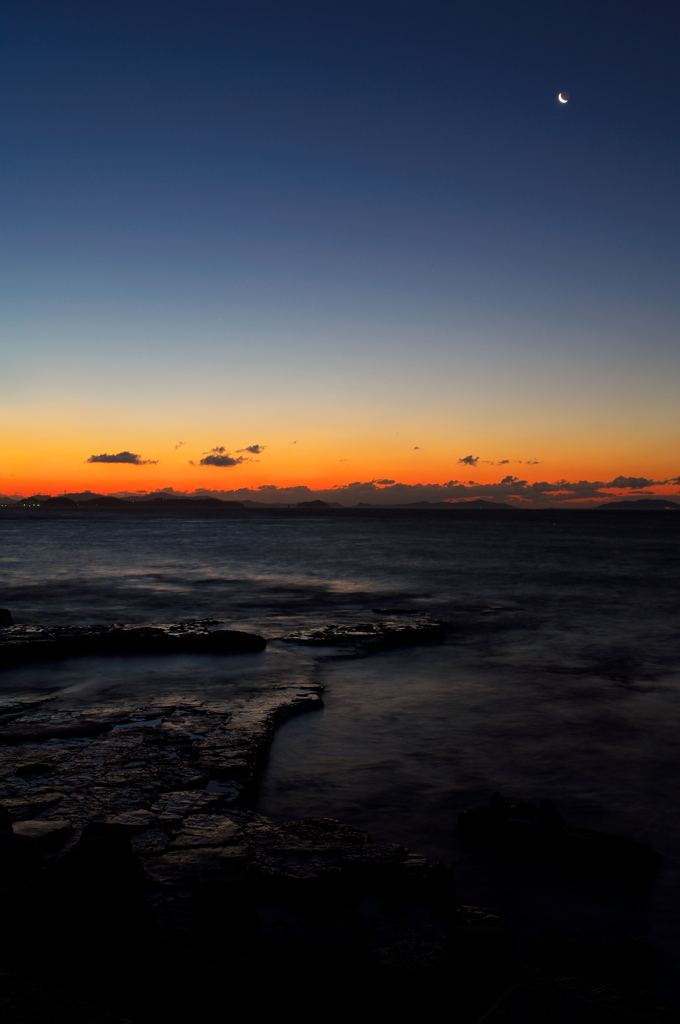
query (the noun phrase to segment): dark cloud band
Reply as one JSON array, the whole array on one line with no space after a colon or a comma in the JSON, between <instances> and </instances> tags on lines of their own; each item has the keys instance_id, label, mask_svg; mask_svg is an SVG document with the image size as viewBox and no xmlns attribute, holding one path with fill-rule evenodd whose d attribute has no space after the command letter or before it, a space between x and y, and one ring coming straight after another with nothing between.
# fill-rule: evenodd
<instances>
[{"instance_id":1,"label":"dark cloud band","mask_svg":"<svg viewBox=\"0 0 680 1024\"><path fill-rule=\"evenodd\" d=\"M254 444L241 449L237 450L238 453L242 452L246 452L257 455L263 453L267 446L258 444Z\"/></svg>"},{"instance_id":2,"label":"dark cloud band","mask_svg":"<svg viewBox=\"0 0 680 1024\"><path fill-rule=\"evenodd\" d=\"M127 451L123 451L115 454L108 454L104 453L90 456L86 461L89 463L100 463L119 464L140 465L157 464L157 460L145 460L138 454Z\"/></svg>"},{"instance_id":3,"label":"dark cloud band","mask_svg":"<svg viewBox=\"0 0 680 1024\"><path fill-rule=\"evenodd\" d=\"M203 466L226 467L232 467L240 464L246 461L243 457L235 458L225 454L210 454L200 460L199 465Z\"/></svg>"}]
</instances>

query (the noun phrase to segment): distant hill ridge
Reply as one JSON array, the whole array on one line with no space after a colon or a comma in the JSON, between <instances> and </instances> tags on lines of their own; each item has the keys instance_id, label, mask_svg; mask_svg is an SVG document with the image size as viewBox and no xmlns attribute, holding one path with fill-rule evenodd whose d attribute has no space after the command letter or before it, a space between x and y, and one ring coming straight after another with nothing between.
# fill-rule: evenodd
<instances>
[{"instance_id":1,"label":"distant hill ridge","mask_svg":"<svg viewBox=\"0 0 680 1024\"><path fill-rule=\"evenodd\" d=\"M164 508L226 507L244 507L242 503L237 501L225 501L212 497L184 498L164 497L142 498L135 500L125 499L103 495L77 501L66 496L48 497L37 495L20 500L13 504L28 506L37 506L51 508L82 508L115 507L148 506Z\"/></svg>"},{"instance_id":2,"label":"distant hill ridge","mask_svg":"<svg viewBox=\"0 0 680 1024\"><path fill-rule=\"evenodd\" d=\"M680 504L665 498L644 498L636 500L628 500L608 502L595 506L599 510L629 511L642 510L680 510Z\"/></svg>"},{"instance_id":3,"label":"distant hill ridge","mask_svg":"<svg viewBox=\"0 0 680 1024\"><path fill-rule=\"evenodd\" d=\"M51 496L38 494L19 499L0 494L0 506L9 507L82 508L150 507L155 508L219 508L226 507L252 509L351 509L456 510L482 510L524 511L527 507L483 499L432 502L424 501L385 504L361 502L351 506L315 499L293 503L256 501L251 499L238 500L225 500L213 497L178 497L161 495L143 496L134 499L84 492L83 496L79 495L70 495ZM642 498L610 501L588 506L590 510L607 511L680 511L680 503L667 498ZM574 507L569 511L583 511L583 508ZM556 511L548 507L541 511Z\"/></svg>"},{"instance_id":4,"label":"distant hill ridge","mask_svg":"<svg viewBox=\"0 0 680 1024\"><path fill-rule=\"evenodd\" d=\"M352 507L359 508L377 508L426 509L453 509L458 510L462 509L485 510L506 510L517 511L520 507L501 502L492 501L484 499L475 499L473 500L463 500L455 502L448 501L430 502L425 500L407 503L382 504L361 502Z\"/></svg>"}]
</instances>

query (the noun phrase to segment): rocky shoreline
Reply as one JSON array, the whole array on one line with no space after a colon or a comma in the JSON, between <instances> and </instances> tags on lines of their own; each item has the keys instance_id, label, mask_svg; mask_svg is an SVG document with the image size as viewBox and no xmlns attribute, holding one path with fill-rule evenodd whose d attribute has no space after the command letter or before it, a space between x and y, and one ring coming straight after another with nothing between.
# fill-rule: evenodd
<instances>
[{"instance_id":1,"label":"rocky shoreline","mask_svg":"<svg viewBox=\"0 0 680 1024\"><path fill-rule=\"evenodd\" d=\"M263 650L267 641L259 635L241 631L217 629L218 620L202 619L168 624L137 626L124 624L75 626L47 626L5 625L0 636L0 666L30 661L50 660L85 655L119 655L197 653L250 653Z\"/></svg>"},{"instance_id":2,"label":"rocky shoreline","mask_svg":"<svg viewBox=\"0 0 680 1024\"><path fill-rule=\"evenodd\" d=\"M276 824L248 809L253 787L277 726L294 714L323 706L319 685L282 683L274 689L224 700L159 699L142 705L128 702L82 712L33 697L6 699L0 709L0 896L4 917L0 1002L6 1022L156 1024L227 1017L237 1012L280 1013L289 1008L301 1019L343 1012L438 1016L443 1002L459 1024L579 1020L599 1024L680 1020L674 1010L656 1004L641 993L646 967L639 943L605 950L559 932L528 960L519 960L510 934L495 913L459 904L453 872L395 844L376 844L361 830L326 818ZM176 630L181 636L207 625Z\"/></svg>"},{"instance_id":3,"label":"rocky shoreline","mask_svg":"<svg viewBox=\"0 0 680 1024\"><path fill-rule=\"evenodd\" d=\"M0 667L25 662L91 655L120 655L198 653L220 654L257 652L265 649L267 642L261 635L235 630L219 629L220 621L213 619L197 619L142 626L126 624L71 626L13 625L11 614L7 609L0 609ZM443 640L452 623L424 616L403 620L415 613L399 611L392 612L390 619L341 625L333 624L316 629L294 631L278 638L283 642L302 646L350 648L356 651L405 646Z\"/></svg>"}]
</instances>

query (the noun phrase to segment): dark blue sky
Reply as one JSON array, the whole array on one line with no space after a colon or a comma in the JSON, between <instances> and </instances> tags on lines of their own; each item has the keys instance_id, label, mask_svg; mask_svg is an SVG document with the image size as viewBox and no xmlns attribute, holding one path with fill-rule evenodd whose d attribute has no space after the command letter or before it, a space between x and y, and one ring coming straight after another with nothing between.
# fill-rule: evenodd
<instances>
[{"instance_id":1,"label":"dark blue sky","mask_svg":"<svg viewBox=\"0 0 680 1024\"><path fill-rule=\"evenodd\" d=\"M554 447L563 459L572 416L579 450L601 421L586 414L594 399L614 417L633 402L666 409L677 370L678 178L677 82L680 8L676 3L441 2L434 0L267 2L30 2L6 2L2 35L4 272L10 295L7 317L14 355L10 400L52 402L56 382L76 401L112 402L106 428L143 397L152 402L217 402L216 382L247 378L246 349L264 372L256 401L281 418L280 389L293 389L297 401L369 420L377 405L393 426L403 411L415 431L463 430L460 422L446 420L442 379L465 377L468 386L454 395L461 408L517 416L517 444L524 445L536 426L526 409L555 413ZM371 396L351 384L384 368L387 352L396 361ZM659 443L678 425L665 418ZM311 355L318 363L318 376L305 376ZM561 88L572 96L566 108L556 102ZM213 367L208 391L201 390L207 364ZM509 384L515 391L515 406L503 404ZM615 420L622 438L626 417Z\"/></svg>"}]
</instances>

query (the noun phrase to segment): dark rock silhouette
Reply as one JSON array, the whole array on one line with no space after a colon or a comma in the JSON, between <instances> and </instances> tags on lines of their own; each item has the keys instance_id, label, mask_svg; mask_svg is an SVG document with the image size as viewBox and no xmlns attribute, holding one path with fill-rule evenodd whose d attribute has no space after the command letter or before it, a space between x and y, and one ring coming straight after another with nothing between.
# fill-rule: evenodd
<instances>
[{"instance_id":1,"label":"dark rock silhouette","mask_svg":"<svg viewBox=\"0 0 680 1024\"><path fill-rule=\"evenodd\" d=\"M38 851L28 847L23 862L5 863L3 879L10 889L4 905L3 960L17 970L27 970L36 980L137 1022L196 1020L196 1007L210 1007L226 986L237 993L266 981L272 1004L263 991L257 997L273 1010L281 992L304 964L305 990L319 997L330 987L338 999L348 990L355 1000L368 987L383 993L409 963L417 981L415 949L422 956L422 939L410 955L399 933L415 911L443 945L453 924L467 925L458 911L451 871L408 853L401 846L375 845L365 833L329 819L307 819L278 826L250 812L209 815L224 834L210 845L194 846L195 819L187 817L171 830L167 853L145 857L136 850L135 829L95 820L84 827L76 843L44 865ZM486 982L495 978L495 964L481 961L489 952L474 949L466 955L466 969L473 963ZM428 987L450 986L451 955L444 969L431 969ZM18 851L23 845L17 835L5 833ZM398 951L402 969L397 973L390 962Z\"/></svg>"},{"instance_id":2,"label":"dark rock silhouette","mask_svg":"<svg viewBox=\"0 0 680 1024\"><path fill-rule=\"evenodd\" d=\"M551 974L585 978L603 979L617 985L625 984L647 985L652 979L658 966L657 959L649 946L639 940L623 937L607 942L601 942L591 937L559 929L546 929L528 952L528 961Z\"/></svg>"},{"instance_id":3,"label":"dark rock silhouette","mask_svg":"<svg viewBox=\"0 0 680 1024\"><path fill-rule=\"evenodd\" d=\"M295 507L300 508L307 508L311 509L320 508L330 508L329 503L319 499L313 500L298 502Z\"/></svg>"},{"instance_id":4,"label":"dark rock silhouette","mask_svg":"<svg viewBox=\"0 0 680 1024\"><path fill-rule=\"evenodd\" d=\"M459 923L451 930L444 948L444 963L454 977L463 985L478 993L485 992L487 1000L496 998L521 978L521 971L512 939L507 929L498 922L472 920L472 922Z\"/></svg>"},{"instance_id":5,"label":"dark rock silhouette","mask_svg":"<svg viewBox=\"0 0 680 1024\"><path fill-rule=\"evenodd\" d=\"M42 853L48 853L60 850L76 831L69 821L57 819L52 820L29 820L13 824L13 834L26 837L32 840Z\"/></svg>"},{"instance_id":6,"label":"dark rock silhouette","mask_svg":"<svg viewBox=\"0 0 680 1024\"><path fill-rule=\"evenodd\" d=\"M12 617L11 612L7 609L0 609L0 628L4 628L12 625Z\"/></svg>"},{"instance_id":7,"label":"dark rock silhouette","mask_svg":"<svg viewBox=\"0 0 680 1024\"><path fill-rule=\"evenodd\" d=\"M537 865L555 868L572 873L603 878L625 885L636 885L648 880L658 867L661 859L648 845L623 837L567 825L551 801L545 799L538 806L532 803L509 804L499 793L494 793L490 800L488 809L471 809L459 815L459 825L463 833L471 840L492 848L500 853L518 858Z\"/></svg>"},{"instance_id":8,"label":"dark rock silhouette","mask_svg":"<svg viewBox=\"0 0 680 1024\"><path fill-rule=\"evenodd\" d=\"M217 624L215 620L193 620L188 622L152 626L102 625L59 627L25 626L6 626L0 636L0 663L52 659L79 655L136 654L185 652L235 653L261 651L267 644L262 636L245 632L210 628Z\"/></svg>"}]
</instances>

